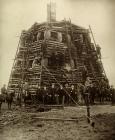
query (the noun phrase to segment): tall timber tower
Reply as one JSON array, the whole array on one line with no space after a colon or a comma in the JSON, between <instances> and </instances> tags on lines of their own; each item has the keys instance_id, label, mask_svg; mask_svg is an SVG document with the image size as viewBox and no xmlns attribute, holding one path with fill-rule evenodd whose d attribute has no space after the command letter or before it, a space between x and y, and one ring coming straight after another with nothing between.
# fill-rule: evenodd
<instances>
[{"instance_id":1,"label":"tall timber tower","mask_svg":"<svg viewBox=\"0 0 115 140\"><path fill-rule=\"evenodd\" d=\"M92 43L90 35L92 35L91 28L87 29L81 27L74 24L69 20L56 21L56 6L53 2L47 5L47 22L41 23L35 23L30 29L22 31L19 42L12 69L8 85L8 90L17 90L15 91L21 90L22 92L24 86L27 84L30 93L34 94L39 86L41 87L45 86L49 87L53 83L58 86L59 84L63 85L67 84L71 85L75 85L78 83L84 83L87 76L94 80L98 81L103 78L107 78L105 73L101 59L101 55L100 48L96 43Z\"/></svg>"}]
</instances>

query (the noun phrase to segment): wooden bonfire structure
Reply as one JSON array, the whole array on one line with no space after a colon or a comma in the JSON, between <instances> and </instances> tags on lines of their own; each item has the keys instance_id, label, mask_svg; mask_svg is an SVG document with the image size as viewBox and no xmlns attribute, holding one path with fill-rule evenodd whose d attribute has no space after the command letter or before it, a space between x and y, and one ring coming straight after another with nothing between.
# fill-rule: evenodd
<instances>
[{"instance_id":1,"label":"wooden bonfire structure","mask_svg":"<svg viewBox=\"0 0 115 140\"><path fill-rule=\"evenodd\" d=\"M106 76L102 63L101 58L100 47L96 44L92 33L91 28L87 29L76 25L67 20L57 21L56 20L55 4L51 3L47 5L47 22L41 23L40 24L36 23L29 29L26 31L22 31L20 38L13 65L8 85L8 91L14 90L18 90L22 91L26 86L31 94L36 93L38 86L42 87L44 86L51 87L52 83L56 85L63 85L68 84L69 86L74 85L78 83L84 83L86 76L90 77L93 81L102 79L107 77ZM91 35L94 43L92 43L90 35Z\"/></svg>"}]
</instances>

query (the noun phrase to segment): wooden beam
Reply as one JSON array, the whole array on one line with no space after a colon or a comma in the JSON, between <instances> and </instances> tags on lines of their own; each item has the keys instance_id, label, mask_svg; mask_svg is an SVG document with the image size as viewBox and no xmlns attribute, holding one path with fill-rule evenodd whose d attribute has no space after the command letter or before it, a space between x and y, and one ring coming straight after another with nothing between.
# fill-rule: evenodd
<instances>
[{"instance_id":1,"label":"wooden beam","mask_svg":"<svg viewBox=\"0 0 115 140\"><path fill-rule=\"evenodd\" d=\"M69 119L57 118L51 118L39 117L35 116L37 117L33 117L33 118L38 119L44 121L71 121L78 122L78 119Z\"/></svg>"}]
</instances>

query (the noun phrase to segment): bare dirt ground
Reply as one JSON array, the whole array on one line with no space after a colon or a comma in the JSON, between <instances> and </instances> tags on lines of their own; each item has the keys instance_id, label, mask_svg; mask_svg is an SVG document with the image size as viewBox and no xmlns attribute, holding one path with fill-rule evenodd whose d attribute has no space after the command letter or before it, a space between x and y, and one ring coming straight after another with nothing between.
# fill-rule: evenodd
<instances>
[{"instance_id":1,"label":"bare dirt ground","mask_svg":"<svg viewBox=\"0 0 115 140\"><path fill-rule=\"evenodd\" d=\"M95 106L91 106L91 113L92 119L95 123L95 127L94 128L89 124L87 123L86 114L86 108L85 106L77 107L66 107L63 109L52 109L46 112L36 112L35 109L26 109L25 111L24 106L21 110L19 107L13 107L13 110L9 111L4 106L0 115L0 140L115 140L115 106L107 105L93 105ZM60 118L61 120L55 119L57 120L42 120L38 118L41 117L48 119L51 118ZM65 120L65 121L62 119L76 119L72 121Z\"/></svg>"}]
</instances>

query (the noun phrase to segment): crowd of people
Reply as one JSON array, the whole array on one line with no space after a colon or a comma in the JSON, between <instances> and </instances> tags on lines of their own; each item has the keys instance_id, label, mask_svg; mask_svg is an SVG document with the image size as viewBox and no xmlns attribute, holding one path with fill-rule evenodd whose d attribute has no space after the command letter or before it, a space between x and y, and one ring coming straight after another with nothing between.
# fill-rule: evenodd
<instances>
[{"instance_id":1,"label":"crowd of people","mask_svg":"<svg viewBox=\"0 0 115 140\"><path fill-rule=\"evenodd\" d=\"M87 77L87 78L84 84L80 83L79 83L75 85L71 85L71 86L66 83L65 85L59 85L57 88L53 83L52 86L49 88L48 89L45 85L43 88L39 87L38 86L38 90L36 92L36 96L37 100L41 103L48 104L61 104L63 103L68 105L75 104L86 104L88 99L88 102L92 105L96 103L102 103L102 104L106 102L114 102L115 98L115 90L113 86L109 86L108 81L104 79L101 80L97 82L98 81L93 81L89 78L91 77Z\"/></svg>"},{"instance_id":2,"label":"crowd of people","mask_svg":"<svg viewBox=\"0 0 115 140\"><path fill-rule=\"evenodd\" d=\"M52 83L51 87L45 87L47 86L42 87L38 86L36 93L32 94L30 93L28 88L27 88L21 93L16 93L13 90L11 94L15 96L10 96L15 98L15 101L16 103L21 105L23 103L29 103L48 104L53 104L58 105L62 104L67 105L81 104L85 104L90 103L88 104L92 105L96 103L100 103L102 104L106 102L108 103L109 102L115 103L115 89L113 86L109 86L108 81L104 79L102 79L99 81L92 81L90 77L87 77L87 78L84 84L80 83L79 83L75 85L70 85L66 83L65 85L61 85L57 86L53 83ZM1 89L1 95L7 96L7 94L9 95L5 86L5 84Z\"/></svg>"}]
</instances>

